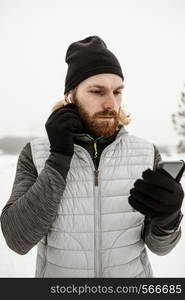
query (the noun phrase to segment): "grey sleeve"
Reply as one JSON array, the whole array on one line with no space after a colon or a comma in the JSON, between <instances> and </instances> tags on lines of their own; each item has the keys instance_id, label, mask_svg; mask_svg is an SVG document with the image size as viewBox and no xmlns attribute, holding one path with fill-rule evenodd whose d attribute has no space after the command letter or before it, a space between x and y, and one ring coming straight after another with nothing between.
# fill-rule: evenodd
<instances>
[{"instance_id":1,"label":"grey sleeve","mask_svg":"<svg viewBox=\"0 0 185 300\"><path fill-rule=\"evenodd\" d=\"M142 233L142 237L144 240L148 248L154 253L158 255L165 255L169 253L176 245L180 239L181 235L181 228L176 232L170 233L170 235L167 231L152 224L149 218L145 217L144 228L144 229ZM161 156L158 150L154 144L154 149L155 153L154 158L154 170L155 170L159 161L162 160Z\"/></svg>"},{"instance_id":2,"label":"grey sleeve","mask_svg":"<svg viewBox=\"0 0 185 300\"><path fill-rule=\"evenodd\" d=\"M55 219L60 201L66 184L62 175L56 170L46 163L41 173L38 175L32 159L30 143L28 143L23 149L19 156L17 166L16 173L11 194L9 199L2 211L0 219L1 221L1 228L7 244L12 250L20 254L25 254L42 239Z\"/></svg>"},{"instance_id":3,"label":"grey sleeve","mask_svg":"<svg viewBox=\"0 0 185 300\"><path fill-rule=\"evenodd\" d=\"M177 232L169 233L165 233L165 231L158 231L154 229L149 219L145 218L145 225L143 234L142 235L144 236L142 236L148 248L154 253L161 256L170 253L170 252L177 244L181 237L181 227Z\"/></svg>"}]
</instances>

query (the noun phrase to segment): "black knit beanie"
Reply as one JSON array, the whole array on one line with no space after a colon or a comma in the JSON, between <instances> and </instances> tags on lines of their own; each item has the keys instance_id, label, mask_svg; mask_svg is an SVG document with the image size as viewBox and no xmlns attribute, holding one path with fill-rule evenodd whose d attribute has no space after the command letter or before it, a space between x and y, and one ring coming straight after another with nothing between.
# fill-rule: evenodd
<instances>
[{"instance_id":1,"label":"black knit beanie","mask_svg":"<svg viewBox=\"0 0 185 300\"><path fill-rule=\"evenodd\" d=\"M65 81L65 87L64 94L77 86L81 82L87 78L91 76L103 73L111 73L119 75L124 81L124 76L123 76L121 67L115 55L111 51L107 49L107 47L105 43L102 39L97 36L91 36L81 40L73 43L68 47L65 60L68 65L68 69Z\"/></svg>"}]
</instances>

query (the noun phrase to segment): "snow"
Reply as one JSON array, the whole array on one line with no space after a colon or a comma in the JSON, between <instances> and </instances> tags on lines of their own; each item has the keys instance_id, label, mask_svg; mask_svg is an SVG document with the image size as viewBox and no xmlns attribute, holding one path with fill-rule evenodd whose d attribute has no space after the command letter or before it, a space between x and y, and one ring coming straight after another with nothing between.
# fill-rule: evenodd
<instances>
[{"instance_id":1,"label":"snow","mask_svg":"<svg viewBox=\"0 0 185 300\"><path fill-rule=\"evenodd\" d=\"M0 232L0 277L34 277L35 270L36 254L36 246L31 249L26 255L20 255L12 251L6 244L5 240L1 231ZM184 223L184 218L182 221L182 235L181 239L178 244L168 255L162 256L158 256L154 254L148 249L148 254L151 262L155 277L185 277L185 246ZM18 157L15 155L0 155L0 212L10 196L13 183L15 175L16 167ZM162 154L162 158L165 160L176 160L183 159L182 155L174 153L170 157ZM183 176L183 177L181 182L185 190L185 176ZM185 211L185 204L183 202L182 210L184 214Z\"/></svg>"}]
</instances>

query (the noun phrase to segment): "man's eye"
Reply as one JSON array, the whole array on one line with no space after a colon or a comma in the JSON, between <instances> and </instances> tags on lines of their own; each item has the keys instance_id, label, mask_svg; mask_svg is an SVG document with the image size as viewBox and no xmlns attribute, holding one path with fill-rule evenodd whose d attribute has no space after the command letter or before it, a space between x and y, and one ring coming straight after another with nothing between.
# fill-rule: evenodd
<instances>
[{"instance_id":1,"label":"man's eye","mask_svg":"<svg viewBox=\"0 0 185 300\"><path fill-rule=\"evenodd\" d=\"M98 90L93 90L89 92L99 94L104 93L102 91Z\"/></svg>"},{"instance_id":2,"label":"man's eye","mask_svg":"<svg viewBox=\"0 0 185 300\"><path fill-rule=\"evenodd\" d=\"M100 94L103 95L104 93L104 91L100 90L91 90L90 93ZM117 95L122 94L122 92L120 91L115 91L114 94Z\"/></svg>"}]
</instances>

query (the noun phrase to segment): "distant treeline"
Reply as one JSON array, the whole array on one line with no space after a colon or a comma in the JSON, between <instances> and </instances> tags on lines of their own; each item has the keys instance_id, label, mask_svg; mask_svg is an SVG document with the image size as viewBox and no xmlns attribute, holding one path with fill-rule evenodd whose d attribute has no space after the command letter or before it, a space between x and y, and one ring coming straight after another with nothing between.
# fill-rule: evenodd
<instances>
[{"instance_id":1,"label":"distant treeline","mask_svg":"<svg viewBox=\"0 0 185 300\"><path fill-rule=\"evenodd\" d=\"M0 154L16 154L20 153L20 152L25 145L36 137L33 136L29 137L21 137L5 136L7 137L0 138Z\"/></svg>"},{"instance_id":2,"label":"distant treeline","mask_svg":"<svg viewBox=\"0 0 185 300\"><path fill-rule=\"evenodd\" d=\"M27 143L36 138L36 136L21 137L5 136L7 137L0 138L0 154L18 154ZM170 154L171 151L172 153L175 149L175 146L163 145L156 145L160 153Z\"/></svg>"}]
</instances>

